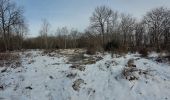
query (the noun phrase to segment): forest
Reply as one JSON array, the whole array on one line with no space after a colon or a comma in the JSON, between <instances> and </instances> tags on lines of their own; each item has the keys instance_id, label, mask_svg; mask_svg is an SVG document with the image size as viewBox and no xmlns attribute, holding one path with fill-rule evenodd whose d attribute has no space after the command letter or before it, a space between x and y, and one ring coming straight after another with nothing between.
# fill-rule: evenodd
<instances>
[{"instance_id":1,"label":"forest","mask_svg":"<svg viewBox=\"0 0 170 100\"><path fill-rule=\"evenodd\" d=\"M86 28L84 32L80 32L76 29L73 28L69 30L67 27L56 27L56 32L50 34L50 24L47 19L43 19L42 22L41 28L39 31L39 36L35 37L27 37L29 26L25 21L26 17L24 17L24 10L20 7L19 7L14 3L7 0L1 0L0 7L0 23L1 21L0 28L0 51L6 51L26 49L58 49L81 48L85 48L89 50L89 52L102 51L123 51L121 52L128 51L138 51L146 49L155 51L168 50L170 43L169 44L170 34L170 9L164 7L160 7L154 8L146 13L140 20L138 20L130 14L121 13L113 10L107 6L99 6L95 8L93 12L89 18L90 23L89 27Z\"/></svg>"}]
</instances>

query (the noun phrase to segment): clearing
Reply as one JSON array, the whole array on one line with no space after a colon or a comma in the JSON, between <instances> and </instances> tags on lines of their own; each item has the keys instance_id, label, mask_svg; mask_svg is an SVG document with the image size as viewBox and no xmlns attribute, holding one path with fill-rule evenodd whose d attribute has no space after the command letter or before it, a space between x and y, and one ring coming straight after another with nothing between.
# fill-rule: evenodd
<instances>
[{"instance_id":1,"label":"clearing","mask_svg":"<svg viewBox=\"0 0 170 100\"><path fill-rule=\"evenodd\" d=\"M14 52L20 55L21 64L17 66L13 67L9 66L7 67L6 63L0 65L0 100L170 100L170 66L166 60L163 60L158 57L158 54L154 53L150 54L149 57L143 58L137 53L133 54L129 53L124 55L113 55L113 57L108 53L103 53L105 54L98 53L95 55L87 55L84 50L57 50L51 51L33 50L29 50L21 52Z\"/></svg>"}]
</instances>

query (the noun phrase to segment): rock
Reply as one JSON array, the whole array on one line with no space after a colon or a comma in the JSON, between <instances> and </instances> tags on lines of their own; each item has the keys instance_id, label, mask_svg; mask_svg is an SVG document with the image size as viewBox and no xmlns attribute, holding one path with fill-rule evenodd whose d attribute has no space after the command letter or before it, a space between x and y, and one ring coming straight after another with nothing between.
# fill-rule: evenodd
<instances>
[{"instance_id":1,"label":"rock","mask_svg":"<svg viewBox=\"0 0 170 100\"><path fill-rule=\"evenodd\" d=\"M132 67L136 67L137 66L133 64Z\"/></svg>"},{"instance_id":2,"label":"rock","mask_svg":"<svg viewBox=\"0 0 170 100\"><path fill-rule=\"evenodd\" d=\"M4 86L2 84L0 87L0 90L4 90Z\"/></svg>"},{"instance_id":3,"label":"rock","mask_svg":"<svg viewBox=\"0 0 170 100\"><path fill-rule=\"evenodd\" d=\"M7 71L7 68L5 68L1 70L1 73L3 73Z\"/></svg>"},{"instance_id":4,"label":"rock","mask_svg":"<svg viewBox=\"0 0 170 100\"><path fill-rule=\"evenodd\" d=\"M50 79L54 79L53 76L49 76Z\"/></svg>"},{"instance_id":5,"label":"rock","mask_svg":"<svg viewBox=\"0 0 170 100\"><path fill-rule=\"evenodd\" d=\"M27 89L31 90L34 89L30 86L24 88Z\"/></svg>"},{"instance_id":6,"label":"rock","mask_svg":"<svg viewBox=\"0 0 170 100\"><path fill-rule=\"evenodd\" d=\"M155 60L159 63L162 63L163 61L164 60L160 57L159 57Z\"/></svg>"},{"instance_id":7,"label":"rock","mask_svg":"<svg viewBox=\"0 0 170 100\"><path fill-rule=\"evenodd\" d=\"M65 77L71 78L75 78L77 75L77 73L74 74L72 73L69 74Z\"/></svg>"}]
</instances>

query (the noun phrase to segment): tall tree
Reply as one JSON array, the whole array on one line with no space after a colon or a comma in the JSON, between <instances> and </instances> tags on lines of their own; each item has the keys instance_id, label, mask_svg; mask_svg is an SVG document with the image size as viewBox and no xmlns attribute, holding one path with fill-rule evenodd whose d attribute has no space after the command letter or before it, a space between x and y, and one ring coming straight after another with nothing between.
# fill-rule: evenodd
<instances>
[{"instance_id":1,"label":"tall tree","mask_svg":"<svg viewBox=\"0 0 170 100\"><path fill-rule=\"evenodd\" d=\"M159 7L161 8L156 8L146 14L144 18L144 21L147 25L150 37L150 42L152 46L155 46L155 42L156 43L156 47L159 51L161 49L160 44L162 40L162 39L165 35L166 32L165 31L170 28L170 15L169 10L166 9L168 8Z\"/></svg>"},{"instance_id":2,"label":"tall tree","mask_svg":"<svg viewBox=\"0 0 170 100\"><path fill-rule=\"evenodd\" d=\"M135 25L135 41L136 43L134 44L138 47L139 47L143 46L144 42L144 38L145 28L143 23L141 22L137 23Z\"/></svg>"},{"instance_id":3,"label":"tall tree","mask_svg":"<svg viewBox=\"0 0 170 100\"><path fill-rule=\"evenodd\" d=\"M130 44L131 44L131 43L133 39L133 32L135 28L134 26L135 24L135 17L134 19L131 15L127 14L123 14L121 15L120 30L123 36L122 38L123 40L123 45L126 46Z\"/></svg>"},{"instance_id":4,"label":"tall tree","mask_svg":"<svg viewBox=\"0 0 170 100\"><path fill-rule=\"evenodd\" d=\"M58 28L56 33L56 37L57 35L59 39L59 43L60 47L64 48L66 49L67 47L67 41L69 33L69 31L67 27L61 27L63 28ZM65 47L63 47L63 46L64 46Z\"/></svg>"},{"instance_id":5,"label":"tall tree","mask_svg":"<svg viewBox=\"0 0 170 100\"><path fill-rule=\"evenodd\" d=\"M70 34L71 36L70 37L72 40L72 46L73 48L77 48L78 43L77 42L78 37L79 33L77 30L73 29L71 29Z\"/></svg>"},{"instance_id":6,"label":"tall tree","mask_svg":"<svg viewBox=\"0 0 170 100\"><path fill-rule=\"evenodd\" d=\"M24 22L23 11L20 7L17 7L15 3L10 1L11 0L0 0L0 26L1 34L2 36L5 49L6 50L12 49L11 46L11 42L12 36L14 32L13 31L15 26L20 25L20 26L24 25L25 21Z\"/></svg>"},{"instance_id":7,"label":"tall tree","mask_svg":"<svg viewBox=\"0 0 170 100\"><path fill-rule=\"evenodd\" d=\"M40 35L42 42L41 41L43 47L44 44L45 46L45 48L48 49L48 35L50 30L50 26L49 22L45 19L42 20L42 25L40 31Z\"/></svg>"},{"instance_id":8,"label":"tall tree","mask_svg":"<svg viewBox=\"0 0 170 100\"><path fill-rule=\"evenodd\" d=\"M93 28L94 28L101 34L102 38L102 45L104 45L105 41L105 33L108 31L107 28L108 30L107 26L109 25L109 21L111 17L112 13L112 10L108 7L104 6L100 6L98 7L97 7L93 13L92 17L90 19L91 24Z\"/></svg>"}]
</instances>

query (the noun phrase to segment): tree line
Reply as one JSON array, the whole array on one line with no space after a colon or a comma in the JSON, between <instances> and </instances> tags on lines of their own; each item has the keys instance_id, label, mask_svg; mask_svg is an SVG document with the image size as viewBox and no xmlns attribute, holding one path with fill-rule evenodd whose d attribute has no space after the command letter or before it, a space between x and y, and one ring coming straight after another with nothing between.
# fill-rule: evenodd
<instances>
[{"instance_id":1,"label":"tree line","mask_svg":"<svg viewBox=\"0 0 170 100\"><path fill-rule=\"evenodd\" d=\"M3 51L13 50L28 49L57 49L80 48L86 48L92 51L117 50L135 51L140 50L145 48L158 51L163 50L168 50L170 47L170 9L163 7L154 8L146 13L142 19L138 20L130 14L120 13L117 11L115 11L110 8L106 6L99 6L95 8L90 19L90 25L86 28L84 32L80 32L75 29L70 29L70 30L66 27L56 28L57 31L50 35L50 23L45 18L42 22L42 25L38 36L34 38L25 38L26 34L28 31L28 26L23 15L24 12L22 8L15 5L15 3L8 0L0 0L0 50Z\"/></svg>"},{"instance_id":2,"label":"tree line","mask_svg":"<svg viewBox=\"0 0 170 100\"><path fill-rule=\"evenodd\" d=\"M3 51L18 49L20 49L22 48L22 44L23 36L26 32L27 30L27 26L25 22L25 19L23 15L24 12L22 8L21 7L17 7L17 5L13 2L8 1L10 0L0 0L0 50Z\"/></svg>"}]
</instances>

